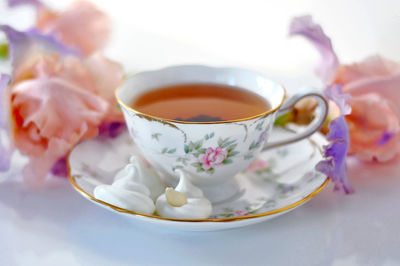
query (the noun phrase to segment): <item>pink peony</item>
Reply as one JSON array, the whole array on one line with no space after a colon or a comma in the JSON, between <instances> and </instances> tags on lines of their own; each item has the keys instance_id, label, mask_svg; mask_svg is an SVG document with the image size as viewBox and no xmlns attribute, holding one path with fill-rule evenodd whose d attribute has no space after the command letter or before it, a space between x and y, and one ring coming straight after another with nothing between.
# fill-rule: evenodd
<instances>
[{"instance_id":1,"label":"pink peony","mask_svg":"<svg viewBox=\"0 0 400 266\"><path fill-rule=\"evenodd\" d=\"M208 147L205 154L200 157L199 162L202 163L202 167L204 170L208 170L222 164L226 157L228 153L228 152L222 149L222 147L218 147L215 149Z\"/></svg>"}]
</instances>

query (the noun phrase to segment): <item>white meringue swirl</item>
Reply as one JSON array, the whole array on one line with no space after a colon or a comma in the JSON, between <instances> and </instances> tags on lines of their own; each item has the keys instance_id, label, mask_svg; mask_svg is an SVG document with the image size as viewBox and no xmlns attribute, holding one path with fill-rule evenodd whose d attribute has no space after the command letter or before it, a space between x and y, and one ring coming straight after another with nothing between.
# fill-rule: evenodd
<instances>
[{"instance_id":1,"label":"white meringue swirl","mask_svg":"<svg viewBox=\"0 0 400 266\"><path fill-rule=\"evenodd\" d=\"M142 193L143 191L140 192L136 191L128 190L111 185L98 185L94 190L94 194L95 198L103 201L110 204L121 208L139 213L150 214L154 213L155 208L154 203L148 195Z\"/></svg>"},{"instance_id":2,"label":"white meringue swirl","mask_svg":"<svg viewBox=\"0 0 400 266\"><path fill-rule=\"evenodd\" d=\"M130 163L128 164L115 175L114 181L127 177L131 178L134 182L140 183L144 185L149 189L150 193L150 197L155 201L159 195L161 195L164 191L165 187L161 181L160 177L154 169L145 165L142 160L135 156L130 157Z\"/></svg>"},{"instance_id":3,"label":"white meringue swirl","mask_svg":"<svg viewBox=\"0 0 400 266\"><path fill-rule=\"evenodd\" d=\"M163 192L164 187L159 177L155 171L146 166L136 157L132 156L129 163L115 175L113 185L99 185L94 190L94 196L98 199L121 208L144 214L152 214L155 210L154 200Z\"/></svg>"},{"instance_id":4,"label":"white meringue swirl","mask_svg":"<svg viewBox=\"0 0 400 266\"><path fill-rule=\"evenodd\" d=\"M171 205L168 201L165 193L158 197L156 204L156 208L159 215L165 217L171 218L186 219L206 219L211 215L212 211L212 206L210 201L206 198L204 196L203 192L197 187L192 184L187 177L187 173L182 170L178 170L180 175L180 181L175 190L179 192L184 193L187 199L187 203L181 206L176 207Z\"/></svg>"}]
</instances>

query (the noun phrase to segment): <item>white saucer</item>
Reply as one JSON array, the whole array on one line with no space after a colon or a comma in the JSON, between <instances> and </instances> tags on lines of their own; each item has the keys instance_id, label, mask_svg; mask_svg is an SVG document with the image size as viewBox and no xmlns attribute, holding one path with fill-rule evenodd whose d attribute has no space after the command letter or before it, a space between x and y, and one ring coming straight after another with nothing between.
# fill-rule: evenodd
<instances>
[{"instance_id":1,"label":"white saucer","mask_svg":"<svg viewBox=\"0 0 400 266\"><path fill-rule=\"evenodd\" d=\"M213 214L209 219L199 220L186 220L165 218L153 215L146 215L119 208L94 198L93 193L95 186L105 183L111 184L115 173L128 162L132 153L137 153L137 149L126 132L115 139L98 139L86 141L75 147L68 158L69 168L69 178L75 189L88 199L95 203L116 213L126 216L134 221L139 220L157 225L191 231L209 231L226 229L250 225L274 218L292 210L303 204L312 198L324 188L328 181L327 176L314 170L315 166L322 158L321 147L326 141L323 136L317 133L308 139L267 151L262 153L256 161L245 171L235 177L240 186L240 193L227 201L219 203L213 205ZM277 128L274 131L273 136L285 137L289 134L294 134L289 131Z\"/></svg>"}]
</instances>

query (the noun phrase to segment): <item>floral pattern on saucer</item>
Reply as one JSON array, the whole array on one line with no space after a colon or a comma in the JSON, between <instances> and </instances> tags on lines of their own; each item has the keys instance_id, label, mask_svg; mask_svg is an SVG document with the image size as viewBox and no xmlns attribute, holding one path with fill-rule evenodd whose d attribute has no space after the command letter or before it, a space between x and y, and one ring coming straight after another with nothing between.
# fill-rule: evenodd
<instances>
[{"instance_id":1,"label":"floral pattern on saucer","mask_svg":"<svg viewBox=\"0 0 400 266\"><path fill-rule=\"evenodd\" d=\"M243 172L234 177L240 188L240 192L228 201L213 204L213 212L210 219L221 220L228 218L237 218L261 214L284 208L305 198L323 185L327 177L313 168L322 158L320 147L323 143L317 144L309 139L291 144L264 152ZM74 149L69 158L70 170L70 176L81 190L92 197L95 186L101 184L110 184L116 171L127 163L132 153L137 153L136 147L129 138L128 134L124 134L113 140L93 140L84 142ZM220 140L217 148L204 147L202 141L195 143L189 143L186 149L187 153L198 158L202 168L206 171L227 159L235 156L235 141L228 139ZM202 158L206 156L213 156L215 164ZM289 132L280 130L280 134L283 138ZM213 138L211 133L207 138Z\"/></svg>"}]
</instances>

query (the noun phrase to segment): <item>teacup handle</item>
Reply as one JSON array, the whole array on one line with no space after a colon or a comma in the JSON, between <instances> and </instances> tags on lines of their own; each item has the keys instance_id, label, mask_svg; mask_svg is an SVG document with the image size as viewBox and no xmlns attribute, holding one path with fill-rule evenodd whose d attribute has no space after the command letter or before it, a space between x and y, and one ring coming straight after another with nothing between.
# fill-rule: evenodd
<instances>
[{"instance_id":1,"label":"teacup handle","mask_svg":"<svg viewBox=\"0 0 400 266\"><path fill-rule=\"evenodd\" d=\"M304 98L311 97L315 98L317 100L318 104L321 108L321 112L317 118L312 121L310 125L304 131L299 133L294 136L287 139L274 142L267 142L263 149L264 150L295 142L305 138L311 135L319 129L324 123L326 119L328 111L328 104L325 98L319 93L315 92L309 93L300 93L293 96L283 104L283 106L278 110L277 117L287 112L294 107L297 102Z\"/></svg>"}]
</instances>

